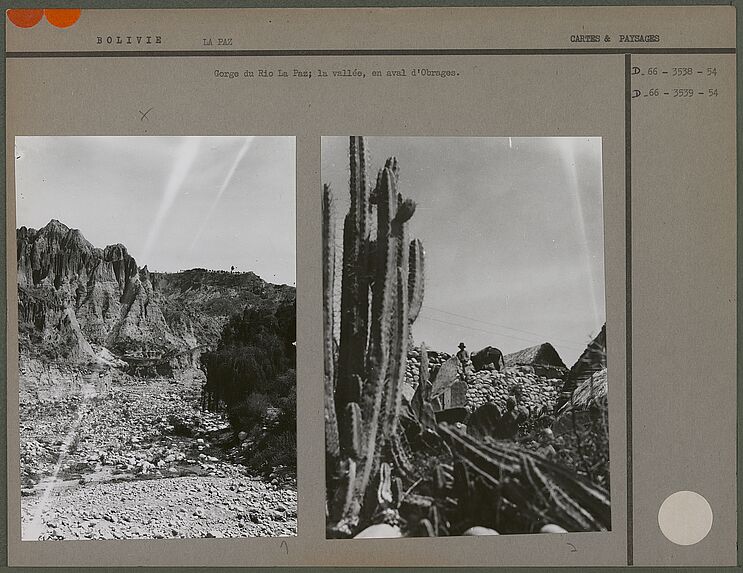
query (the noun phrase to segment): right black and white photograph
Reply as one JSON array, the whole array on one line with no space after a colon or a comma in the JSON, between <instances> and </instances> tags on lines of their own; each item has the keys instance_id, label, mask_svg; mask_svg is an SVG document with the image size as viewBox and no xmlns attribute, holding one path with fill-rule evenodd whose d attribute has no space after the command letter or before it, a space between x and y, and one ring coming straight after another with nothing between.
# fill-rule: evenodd
<instances>
[{"instance_id":1,"label":"right black and white photograph","mask_svg":"<svg viewBox=\"0 0 743 573\"><path fill-rule=\"evenodd\" d=\"M601 137L322 137L324 364L326 463L326 537L331 538L372 538L466 536L610 531L611 523L605 288Z\"/></svg>"}]
</instances>

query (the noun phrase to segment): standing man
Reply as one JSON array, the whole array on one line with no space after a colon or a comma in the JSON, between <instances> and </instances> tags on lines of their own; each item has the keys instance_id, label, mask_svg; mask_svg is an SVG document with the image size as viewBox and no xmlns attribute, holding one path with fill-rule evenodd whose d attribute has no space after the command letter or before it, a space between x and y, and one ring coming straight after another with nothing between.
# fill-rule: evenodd
<instances>
[{"instance_id":1,"label":"standing man","mask_svg":"<svg viewBox=\"0 0 743 573\"><path fill-rule=\"evenodd\" d=\"M457 356L463 371L465 371L467 366L470 361L470 356L468 352L464 343L460 341L459 347L460 349L456 356Z\"/></svg>"},{"instance_id":2,"label":"standing man","mask_svg":"<svg viewBox=\"0 0 743 573\"><path fill-rule=\"evenodd\" d=\"M465 344L462 342L460 342L459 347L460 349L456 355L458 360L458 372L461 380L467 383L468 376L473 370L472 363L470 359L470 355L466 348Z\"/></svg>"}]
</instances>

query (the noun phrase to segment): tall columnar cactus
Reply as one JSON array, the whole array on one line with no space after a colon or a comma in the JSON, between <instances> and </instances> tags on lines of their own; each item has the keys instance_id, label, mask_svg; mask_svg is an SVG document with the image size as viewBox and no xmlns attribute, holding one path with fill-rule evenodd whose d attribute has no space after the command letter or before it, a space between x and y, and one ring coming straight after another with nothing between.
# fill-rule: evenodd
<instances>
[{"instance_id":1,"label":"tall columnar cactus","mask_svg":"<svg viewBox=\"0 0 743 573\"><path fill-rule=\"evenodd\" d=\"M334 535L350 535L355 531L361 519L375 509L363 507L373 478L377 479L386 445L398 430L410 328L422 305L424 252L420 242L408 240L408 222L415 212L415 203L397 192L399 169L396 159L390 158L380 171L373 189L367 184L364 139L360 137L350 137L350 207L344 221L340 311L340 332L337 355L335 351L334 321L335 313L333 293L335 249L331 190L325 185L323 227L325 342L325 394L326 448L335 492L329 492L329 517ZM371 221L376 214L376 232L372 234Z\"/></svg>"}]
</instances>

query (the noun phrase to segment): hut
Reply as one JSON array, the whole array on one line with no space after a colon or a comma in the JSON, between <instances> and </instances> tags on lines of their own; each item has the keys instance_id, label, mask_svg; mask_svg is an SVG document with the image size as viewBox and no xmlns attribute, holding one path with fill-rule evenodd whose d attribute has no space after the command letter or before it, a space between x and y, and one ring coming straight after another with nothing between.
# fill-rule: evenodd
<instances>
[{"instance_id":1,"label":"hut","mask_svg":"<svg viewBox=\"0 0 743 573\"><path fill-rule=\"evenodd\" d=\"M555 348L549 343L544 343L535 346L529 347L513 353L504 356L504 363L506 368L514 368L518 367L525 368L539 376L547 378L564 378L568 370Z\"/></svg>"},{"instance_id":2,"label":"hut","mask_svg":"<svg viewBox=\"0 0 743 573\"><path fill-rule=\"evenodd\" d=\"M570 399L558 409L553 427L555 434L559 435L577 428L587 428L598 418L602 418L606 426L608 411L608 391L607 372L606 367L602 369L592 373L589 377L582 381L578 387L572 392Z\"/></svg>"},{"instance_id":3,"label":"hut","mask_svg":"<svg viewBox=\"0 0 743 573\"><path fill-rule=\"evenodd\" d=\"M557 401L556 408L560 409L564 404L568 402L575 391L580 386L594 374L606 368L606 324L604 324L600 332L589 344L568 373L561 391L560 396Z\"/></svg>"}]
</instances>

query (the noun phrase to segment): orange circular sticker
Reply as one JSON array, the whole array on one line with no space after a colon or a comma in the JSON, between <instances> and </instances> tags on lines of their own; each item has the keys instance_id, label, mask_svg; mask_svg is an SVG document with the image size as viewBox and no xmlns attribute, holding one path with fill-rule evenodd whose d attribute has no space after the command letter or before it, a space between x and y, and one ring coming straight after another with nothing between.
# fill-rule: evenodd
<instances>
[{"instance_id":1,"label":"orange circular sticker","mask_svg":"<svg viewBox=\"0 0 743 573\"><path fill-rule=\"evenodd\" d=\"M48 21L53 25L60 28L65 28L74 24L79 18L81 13L81 9L46 9L44 12Z\"/></svg>"},{"instance_id":2,"label":"orange circular sticker","mask_svg":"<svg viewBox=\"0 0 743 573\"><path fill-rule=\"evenodd\" d=\"M10 9L6 11L8 19L16 26L22 28L29 28L35 26L42 18L44 10L40 9Z\"/></svg>"}]
</instances>

